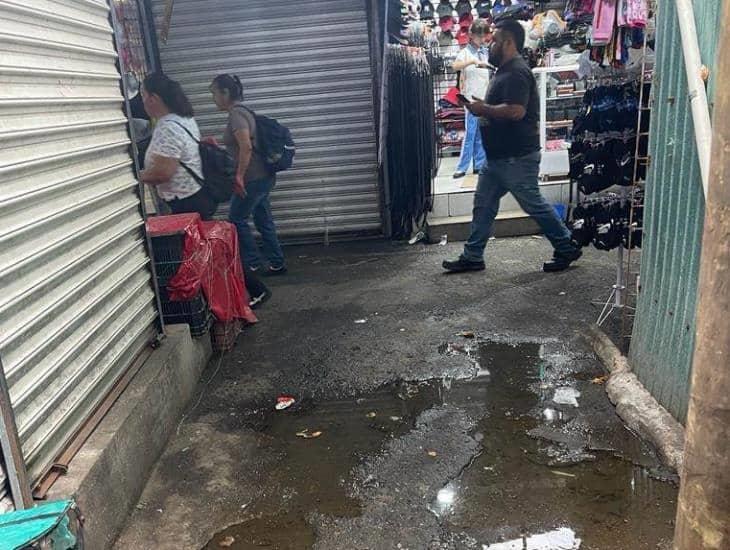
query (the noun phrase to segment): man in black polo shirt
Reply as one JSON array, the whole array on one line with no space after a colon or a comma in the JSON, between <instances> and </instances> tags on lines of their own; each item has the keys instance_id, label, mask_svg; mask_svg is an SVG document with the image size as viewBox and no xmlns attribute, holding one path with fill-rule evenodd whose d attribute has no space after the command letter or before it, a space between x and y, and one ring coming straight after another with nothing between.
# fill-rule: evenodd
<instances>
[{"instance_id":1,"label":"man in black polo shirt","mask_svg":"<svg viewBox=\"0 0 730 550\"><path fill-rule=\"evenodd\" d=\"M485 269L484 252L487 241L491 235L501 198L508 192L512 193L523 210L535 219L555 249L553 259L542 266L545 272L563 271L583 253L571 240L570 232L551 206L540 193L538 179L541 156L539 130L539 102L536 82L532 72L522 57L525 33L521 25L512 19L498 22L488 61L498 68L490 83L485 101L475 100L466 105L470 112L479 117L483 143L488 155L487 163L480 173L474 204L471 234L462 254L457 260L443 262L443 267L450 272L479 271Z\"/></svg>"}]
</instances>

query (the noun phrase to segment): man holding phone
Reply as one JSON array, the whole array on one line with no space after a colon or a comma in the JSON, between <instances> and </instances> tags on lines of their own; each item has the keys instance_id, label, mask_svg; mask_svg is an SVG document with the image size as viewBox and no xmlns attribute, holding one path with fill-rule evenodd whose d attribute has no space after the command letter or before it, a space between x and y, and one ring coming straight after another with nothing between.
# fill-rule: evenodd
<instances>
[{"instance_id":1,"label":"man holding phone","mask_svg":"<svg viewBox=\"0 0 730 550\"><path fill-rule=\"evenodd\" d=\"M489 63L498 68L489 85L485 102L476 97L464 105L473 115L480 117L481 136L489 156L489 162L481 172L474 200L471 234L460 257L456 260L443 262L443 267L449 272L481 271L485 269L484 250L491 235L501 199L508 192L512 193L523 210L535 219L555 249L553 259L544 264L543 270L547 272L563 271L582 255L580 248L572 242L570 232L552 207L539 192L538 177L541 158L539 128L539 98L534 75L521 55L524 45L525 31L517 21L508 19L498 22L489 54Z\"/></svg>"},{"instance_id":2,"label":"man holding phone","mask_svg":"<svg viewBox=\"0 0 730 550\"><path fill-rule=\"evenodd\" d=\"M461 92L467 99L473 96L484 98L486 93L489 77L488 64L488 52L485 43L490 31L488 24L482 20L476 20L471 24L469 32L469 43L460 51L453 64L453 69L461 73ZM465 114L465 135L463 141L458 165L453 177L457 179L464 177L473 161L474 173L478 173L486 162L486 156L479 130L478 118L467 110Z\"/></svg>"}]
</instances>

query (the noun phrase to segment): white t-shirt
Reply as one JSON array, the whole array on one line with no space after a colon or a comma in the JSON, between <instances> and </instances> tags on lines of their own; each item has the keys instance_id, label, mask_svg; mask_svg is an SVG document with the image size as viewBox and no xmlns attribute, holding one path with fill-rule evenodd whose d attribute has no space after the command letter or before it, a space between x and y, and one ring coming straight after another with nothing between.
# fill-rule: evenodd
<instances>
[{"instance_id":1,"label":"white t-shirt","mask_svg":"<svg viewBox=\"0 0 730 550\"><path fill-rule=\"evenodd\" d=\"M474 97L485 99L489 81L489 70L485 68L480 68L474 65L471 65L462 71L462 94L470 100ZM458 54L455 61L463 63L471 59L479 63L487 63L488 59L488 50L484 47L477 49L472 44L468 44Z\"/></svg>"},{"instance_id":2,"label":"white t-shirt","mask_svg":"<svg viewBox=\"0 0 730 550\"><path fill-rule=\"evenodd\" d=\"M169 182L163 183L156 186L156 190L161 198L166 201L186 198L198 192L202 188L181 164L183 163L192 169L197 175L202 175L202 167L198 144L180 125L181 124L191 132L196 139L200 140L200 132L194 119L181 117L175 114L168 114L161 118L155 126L150 144L145 155L145 166L147 167L154 163L154 155L178 159L181 163Z\"/></svg>"}]
</instances>

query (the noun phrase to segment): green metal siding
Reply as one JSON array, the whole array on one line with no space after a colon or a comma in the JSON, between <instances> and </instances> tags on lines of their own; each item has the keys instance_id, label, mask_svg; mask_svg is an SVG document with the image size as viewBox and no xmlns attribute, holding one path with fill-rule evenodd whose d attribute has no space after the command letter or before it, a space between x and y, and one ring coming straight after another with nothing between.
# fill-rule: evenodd
<instances>
[{"instance_id":1,"label":"green metal siding","mask_svg":"<svg viewBox=\"0 0 730 550\"><path fill-rule=\"evenodd\" d=\"M704 214L704 203L697 152L695 145L680 35L674 1L660 2L657 26L657 44L650 146L652 163L647 182L644 223L645 235L642 254L641 285L630 353L632 364L638 377L655 398L679 420L684 422L686 416L694 341L698 275ZM722 0L694 0L695 16L703 62L712 69L714 65ZM709 87L711 96L715 85L711 80Z\"/></svg>"}]
</instances>

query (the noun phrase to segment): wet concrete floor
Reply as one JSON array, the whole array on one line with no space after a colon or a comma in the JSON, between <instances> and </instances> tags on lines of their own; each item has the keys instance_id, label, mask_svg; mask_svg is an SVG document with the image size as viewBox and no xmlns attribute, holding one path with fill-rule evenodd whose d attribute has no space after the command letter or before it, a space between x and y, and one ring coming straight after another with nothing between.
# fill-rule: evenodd
<instances>
[{"instance_id":1,"label":"wet concrete floor","mask_svg":"<svg viewBox=\"0 0 730 550\"><path fill-rule=\"evenodd\" d=\"M600 386L578 371L558 387L541 355L539 344L465 343L441 347L442 353L469 353L475 360L477 376L464 380L435 380L395 383L357 399L304 404L300 411L252 411L247 422L283 447L287 460L273 473L287 489L288 514L261 516L221 531L204 548L258 549L262 548L302 550L315 547L317 536L311 520L313 514L353 519L363 513L352 484L372 483L372 479L357 479L357 467L365 458L380 452L386 440L400 438L415 427L419 415L430 408L447 404L461 409L477 421L470 434L479 444L478 451L458 476L448 481L427 506L447 532L460 535L463 547L514 548L654 549L671 539L676 489L649 449L626 430L622 448L590 444L590 423L584 424L581 435L573 434L569 425L580 417L581 396L589 389L600 397ZM537 547L527 543L531 536L557 533ZM439 450L423 448L424 460L438 460ZM553 398L561 387L560 395L567 394L571 403L554 403ZM296 433L322 433L313 439L297 438ZM545 428L562 437L551 437L540 431ZM443 541L443 545L458 547L459 543ZM255 504L248 513L258 515Z\"/></svg>"},{"instance_id":2,"label":"wet concrete floor","mask_svg":"<svg viewBox=\"0 0 730 550\"><path fill-rule=\"evenodd\" d=\"M430 247L368 242L288 249L289 275L270 281L275 295L259 313L260 323L244 331L234 352L212 360L114 549L195 550L202 548L480 550L575 547L605 550L663 549L671 537L676 489L652 452L621 424L600 383L603 370L580 335L600 312L590 304L605 295L613 283L613 257L590 249L573 270L549 276L539 271L542 261L553 253L545 239L524 238L490 241L487 271L455 277L443 276L440 262L461 252L458 244ZM277 395L294 394L299 406L283 412L273 411ZM297 436L302 430L322 435L309 440ZM459 336L465 329L479 335L473 339Z\"/></svg>"}]
</instances>

